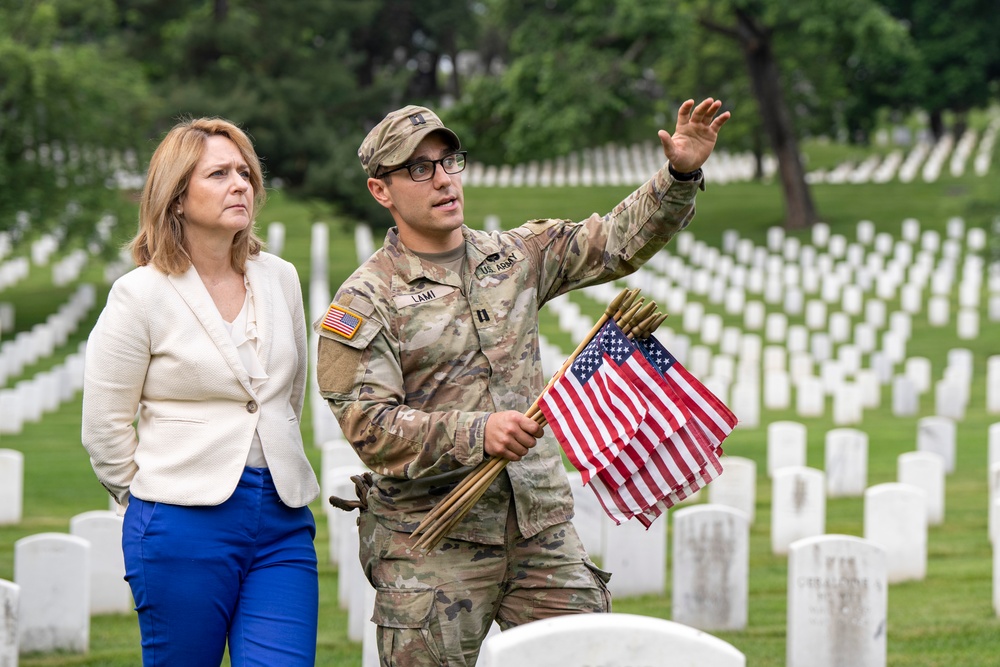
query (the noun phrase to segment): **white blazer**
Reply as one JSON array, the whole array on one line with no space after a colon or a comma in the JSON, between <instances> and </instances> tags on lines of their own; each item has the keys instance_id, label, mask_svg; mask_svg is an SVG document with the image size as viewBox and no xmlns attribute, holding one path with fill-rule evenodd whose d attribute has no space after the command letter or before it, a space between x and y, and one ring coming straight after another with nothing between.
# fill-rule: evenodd
<instances>
[{"instance_id":1,"label":"white blazer","mask_svg":"<svg viewBox=\"0 0 1000 667\"><path fill-rule=\"evenodd\" d=\"M240 479L256 428L278 493L286 506L303 507L320 493L316 477L304 451L300 427L307 373L306 328L300 283L293 264L263 252L247 262L246 275L253 296L257 322L258 357L269 378L255 391L221 316L193 265L182 275L167 275L152 266L139 267L118 279L111 288L106 306L87 340L81 438L98 478L121 505L126 505L131 494L148 501L185 505L218 505L230 497Z\"/></svg>"}]
</instances>

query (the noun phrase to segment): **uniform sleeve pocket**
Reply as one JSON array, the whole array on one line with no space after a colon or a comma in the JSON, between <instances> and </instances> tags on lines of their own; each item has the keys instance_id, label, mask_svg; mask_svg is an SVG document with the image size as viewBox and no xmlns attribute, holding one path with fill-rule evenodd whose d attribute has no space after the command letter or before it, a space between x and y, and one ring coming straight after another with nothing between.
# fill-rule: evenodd
<instances>
[{"instance_id":1,"label":"uniform sleeve pocket","mask_svg":"<svg viewBox=\"0 0 1000 667\"><path fill-rule=\"evenodd\" d=\"M378 588L376 592L376 596L372 621L381 627L398 628L424 628L428 623L434 603L435 595L434 589L415 589L407 590Z\"/></svg>"}]
</instances>

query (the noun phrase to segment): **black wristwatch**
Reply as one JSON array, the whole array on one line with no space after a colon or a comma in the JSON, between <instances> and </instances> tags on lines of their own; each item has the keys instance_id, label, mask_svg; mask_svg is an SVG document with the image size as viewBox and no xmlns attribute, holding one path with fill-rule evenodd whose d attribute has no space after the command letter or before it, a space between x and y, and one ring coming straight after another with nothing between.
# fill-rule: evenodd
<instances>
[{"instance_id":1,"label":"black wristwatch","mask_svg":"<svg viewBox=\"0 0 1000 667\"><path fill-rule=\"evenodd\" d=\"M702 177L703 173L701 167L691 172L679 172L674 169L673 166L668 164L668 171L675 180L682 181L693 181Z\"/></svg>"}]
</instances>

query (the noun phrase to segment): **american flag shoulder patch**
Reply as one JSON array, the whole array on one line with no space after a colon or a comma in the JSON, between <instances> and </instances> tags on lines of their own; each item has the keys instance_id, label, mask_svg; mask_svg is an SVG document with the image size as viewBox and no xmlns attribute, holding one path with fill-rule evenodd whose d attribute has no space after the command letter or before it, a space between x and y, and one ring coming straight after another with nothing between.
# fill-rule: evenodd
<instances>
[{"instance_id":1,"label":"american flag shoulder patch","mask_svg":"<svg viewBox=\"0 0 1000 667\"><path fill-rule=\"evenodd\" d=\"M321 323L321 327L326 330L336 333L343 336L348 339L352 339L364 321L362 317L334 303L329 308Z\"/></svg>"}]
</instances>

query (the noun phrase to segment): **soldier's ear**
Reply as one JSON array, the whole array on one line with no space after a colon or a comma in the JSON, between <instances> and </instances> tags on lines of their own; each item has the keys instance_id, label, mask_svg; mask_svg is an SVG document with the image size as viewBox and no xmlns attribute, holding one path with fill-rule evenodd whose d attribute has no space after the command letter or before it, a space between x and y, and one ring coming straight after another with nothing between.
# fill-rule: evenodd
<instances>
[{"instance_id":1,"label":"soldier's ear","mask_svg":"<svg viewBox=\"0 0 1000 667\"><path fill-rule=\"evenodd\" d=\"M381 179L369 178L367 182L367 186L372 196L379 204L386 208L391 208L392 204L392 197L386 185Z\"/></svg>"}]
</instances>

